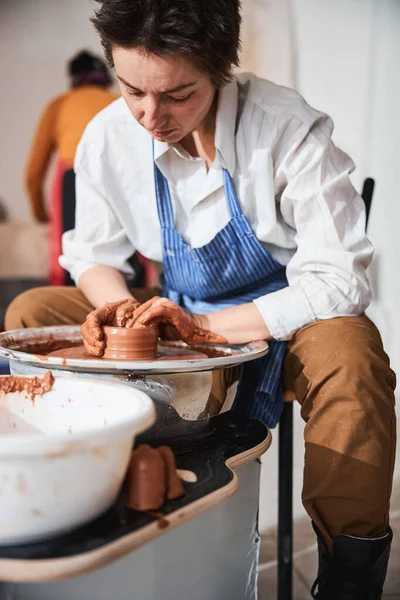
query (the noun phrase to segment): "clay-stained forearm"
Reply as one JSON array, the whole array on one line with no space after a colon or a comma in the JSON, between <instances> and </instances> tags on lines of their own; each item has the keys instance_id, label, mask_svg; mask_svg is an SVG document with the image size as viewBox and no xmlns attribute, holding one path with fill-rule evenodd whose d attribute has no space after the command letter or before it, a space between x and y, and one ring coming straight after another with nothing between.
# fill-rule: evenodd
<instances>
[{"instance_id":1,"label":"clay-stained forearm","mask_svg":"<svg viewBox=\"0 0 400 600\"><path fill-rule=\"evenodd\" d=\"M78 287L96 309L109 302L114 302L133 297L121 273L117 270L111 267L103 265L99 265L84 272L79 278Z\"/></svg>"},{"instance_id":2,"label":"clay-stained forearm","mask_svg":"<svg viewBox=\"0 0 400 600\"><path fill-rule=\"evenodd\" d=\"M205 315L196 315L194 320L203 328L225 337L230 344L247 343L254 340L267 340L271 338L270 332L262 316L257 307L253 302L239 305L209 313Z\"/></svg>"}]
</instances>

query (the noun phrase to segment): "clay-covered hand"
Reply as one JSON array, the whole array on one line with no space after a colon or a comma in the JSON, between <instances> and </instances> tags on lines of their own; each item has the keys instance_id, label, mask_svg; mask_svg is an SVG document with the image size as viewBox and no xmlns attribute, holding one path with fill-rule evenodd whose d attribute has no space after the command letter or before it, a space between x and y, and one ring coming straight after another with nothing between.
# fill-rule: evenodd
<instances>
[{"instance_id":1,"label":"clay-covered hand","mask_svg":"<svg viewBox=\"0 0 400 600\"><path fill-rule=\"evenodd\" d=\"M136 301L132 299L125 299L112 303L108 303L101 307L94 310L88 314L84 323L81 328L81 331L86 351L90 354L97 357L101 357L104 353L105 345L102 327L105 325L113 325L119 327L125 327L128 320L132 318L135 310L140 304Z\"/></svg>"},{"instance_id":2,"label":"clay-covered hand","mask_svg":"<svg viewBox=\"0 0 400 600\"><path fill-rule=\"evenodd\" d=\"M151 326L160 326L160 338L167 340L182 340L190 345L203 343L220 344L227 343L227 340L221 336L204 329L197 324L194 316L169 299L161 297L155 297L141 305L135 310L132 318L127 320L126 327Z\"/></svg>"}]
</instances>

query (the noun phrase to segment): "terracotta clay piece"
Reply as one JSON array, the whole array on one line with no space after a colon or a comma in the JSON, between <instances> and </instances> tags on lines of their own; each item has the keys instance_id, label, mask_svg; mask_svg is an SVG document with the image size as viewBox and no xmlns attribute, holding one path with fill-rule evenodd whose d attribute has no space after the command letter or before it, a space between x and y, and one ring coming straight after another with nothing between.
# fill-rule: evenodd
<instances>
[{"instance_id":1,"label":"terracotta clay piece","mask_svg":"<svg viewBox=\"0 0 400 600\"><path fill-rule=\"evenodd\" d=\"M128 493L127 506L135 510L140 511L158 510L164 504L167 488L165 461L157 449L152 448L148 445L144 444L135 449L132 453L127 475Z\"/></svg>"},{"instance_id":2,"label":"terracotta clay piece","mask_svg":"<svg viewBox=\"0 0 400 600\"><path fill-rule=\"evenodd\" d=\"M49 370L43 377L33 377L11 376L0 377L0 393L5 394L11 393L24 392L27 396L33 400L36 395L42 395L47 392L50 391L55 381L52 374Z\"/></svg>"},{"instance_id":3,"label":"terracotta clay piece","mask_svg":"<svg viewBox=\"0 0 400 600\"><path fill-rule=\"evenodd\" d=\"M129 328L108 326L104 326L103 330L106 347L104 353L104 358L109 359L139 361L155 360L157 358L158 328L154 327L140 328Z\"/></svg>"},{"instance_id":4,"label":"terracotta clay piece","mask_svg":"<svg viewBox=\"0 0 400 600\"><path fill-rule=\"evenodd\" d=\"M128 488L126 507L143 512L159 510L167 500L172 500L185 495L184 487L177 474L175 460L172 450L168 447L153 448L145 443L133 451L127 474L127 490Z\"/></svg>"},{"instance_id":5,"label":"terracotta clay piece","mask_svg":"<svg viewBox=\"0 0 400 600\"><path fill-rule=\"evenodd\" d=\"M176 463L174 454L171 448L167 446L160 446L158 449L159 453L163 456L165 463L167 471L167 500L174 500L185 495L185 491L182 482L177 473L176 468Z\"/></svg>"}]
</instances>

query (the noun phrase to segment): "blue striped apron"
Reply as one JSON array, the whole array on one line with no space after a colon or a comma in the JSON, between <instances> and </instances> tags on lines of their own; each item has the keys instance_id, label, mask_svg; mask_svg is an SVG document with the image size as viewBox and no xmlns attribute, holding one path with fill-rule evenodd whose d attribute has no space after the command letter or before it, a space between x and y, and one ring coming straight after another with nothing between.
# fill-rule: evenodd
<instances>
[{"instance_id":1,"label":"blue striped apron","mask_svg":"<svg viewBox=\"0 0 400 600\"><path fill-rule=\"evenodd\" d=\"M285 273L286 268L276 261L257 238L243 213L229 172L224 169L224 185L231 219L225 227L207 244L199 248L191 248L175 229L172 203L168 182L154 162L155 187L159 220L162 231L163 257L163 295L192 312L201 314L249 302L260 296L276 291L288 285ZM286 346L285 342L269 341L270 349L266 356L242 365L238 388L233 409L248 417L258 419L271 427L277 425L282 409L282 367Z\"/></svg>"}]
</instances>

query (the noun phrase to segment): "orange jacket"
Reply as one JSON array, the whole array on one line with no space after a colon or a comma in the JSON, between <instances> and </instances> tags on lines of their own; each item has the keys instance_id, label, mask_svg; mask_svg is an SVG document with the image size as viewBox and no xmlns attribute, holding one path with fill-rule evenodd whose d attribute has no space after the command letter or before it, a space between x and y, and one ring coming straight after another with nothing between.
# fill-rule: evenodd
<instances>
[{"instance_id":1,"label":"orange jacket","mask_svg":"<svg viewBox=\"0 0 400 600\"><path fill-rule=\"evenodd\" d=\"M43 222L48 220L44 202L43 185L52 154L55 150L68 168L72 167L77 146L87 125L94 116L114 100L118 98L117 94L99 86L88 85L75 88L54 98L45 108L38 122L33 140L25 173L25 182L30 203L33 214L36 219Z\"/></svg>"}]
</instances>

